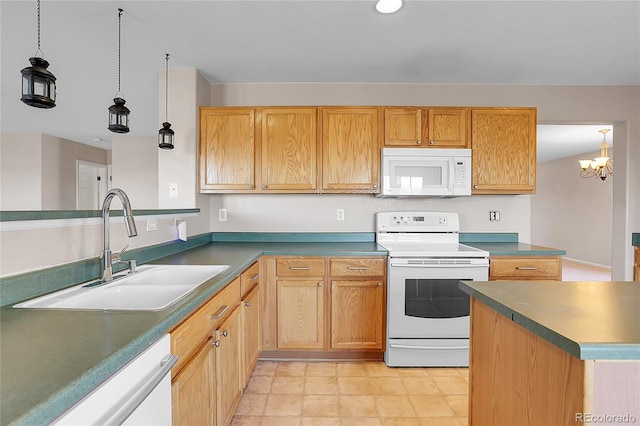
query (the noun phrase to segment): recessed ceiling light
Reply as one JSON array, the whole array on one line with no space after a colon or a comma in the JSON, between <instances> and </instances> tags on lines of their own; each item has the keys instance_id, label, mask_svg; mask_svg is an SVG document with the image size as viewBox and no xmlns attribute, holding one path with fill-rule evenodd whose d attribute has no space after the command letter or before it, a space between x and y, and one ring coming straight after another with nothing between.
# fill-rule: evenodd
<instances>
[{"instance_id":1,"label":"recessed ceiling light","mask_svg":"<svg viewBox=\"0 0 640 426\"><path fill-rule=\"evenodd\" d=\"M379 12L385 14L389 14L394 13L401 9L403 5L403 0L378 0L374 8Z\"/></svg>"}]
</instances>

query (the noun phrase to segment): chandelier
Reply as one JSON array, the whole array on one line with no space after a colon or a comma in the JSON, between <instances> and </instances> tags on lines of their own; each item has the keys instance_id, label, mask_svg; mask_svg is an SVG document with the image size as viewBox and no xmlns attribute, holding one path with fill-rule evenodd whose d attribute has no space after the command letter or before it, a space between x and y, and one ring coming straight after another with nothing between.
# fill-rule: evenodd
<instances>
[{"instance_id":1,"label":"chandelier","mask_svg":"<svg viewBox=\"0 0 640 426\"><path fill-rule=\"evenodd\" d=\"M609 146L606 140L606 135L611 129L603 129L598 131L603 134L603 138L600 151L600 156L592 160L578 160L581 168L580 176L584 178L596 177L604 181L613 174L613 170L611 161L608 155L608 150Z\"/></svg>"}]
</instances>

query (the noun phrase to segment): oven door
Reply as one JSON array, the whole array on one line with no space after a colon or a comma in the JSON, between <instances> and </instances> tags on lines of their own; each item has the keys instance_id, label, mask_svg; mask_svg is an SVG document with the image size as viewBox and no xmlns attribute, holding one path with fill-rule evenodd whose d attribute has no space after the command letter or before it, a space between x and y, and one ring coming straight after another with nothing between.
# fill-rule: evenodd
<instances>
[{"instance_id":1,"label":"oven door","mask_svg":"<svg viewBox=\"0 0 640 426\"><path fill-rule=\"evenodd\" d=\"M486 281L488 277L488 259L475 259L471 264L443 265L407 265L406 260L395 262L390 258L388 281L388 338L425 338L430 339L453 338L469 338L469 296L457 287L460 280L468 281L477 280Z\"/></svg>"}]
</instances>

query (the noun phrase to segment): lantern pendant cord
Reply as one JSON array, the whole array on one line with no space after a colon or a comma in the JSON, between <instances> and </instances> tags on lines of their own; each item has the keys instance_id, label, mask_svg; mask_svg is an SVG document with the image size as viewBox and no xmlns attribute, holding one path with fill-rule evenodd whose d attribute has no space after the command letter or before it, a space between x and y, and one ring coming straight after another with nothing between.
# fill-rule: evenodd
<instances>
[{"instance_id":1,"label":"lantern pendant cord","mask_svg":"<svg viewBox=\"0 0 640 426\"><path fill-rule=\"evenodd\" d=\"M169 55L167 52L166 56L166 60L165 81L165 122L168 122L168 69Z\"/></svg>"},{"instance_id":2,"label":"lantern pendant cord","mask_svg":"<svg viewBox=\"0 0 640 426\"><path fill-rule=\"evenodd\" d=\"M37 50L34 56L36 57L40 57L44 58L44 55L40 47L40 38L41 40L40 31L40 0L38 0L37 3ZM40 53L40 56L38 56L38 53Z\"/></svg>"},{"instance_id":3,"label":"lantern pendant cord","mask_svg":"<svg viewBox=\"0 0 640 426\"><path fill-rule=\"evenodd\" d=\"M123 9L119 8L118 10L119 12L118 17L119 21L118 28L118 92L115 97L119 97L124 98L124 96L121 91L120 89L121 85L121 18L123 11ZM117 95L122 95L120 96Z\"/></svg>"}]
</instances>

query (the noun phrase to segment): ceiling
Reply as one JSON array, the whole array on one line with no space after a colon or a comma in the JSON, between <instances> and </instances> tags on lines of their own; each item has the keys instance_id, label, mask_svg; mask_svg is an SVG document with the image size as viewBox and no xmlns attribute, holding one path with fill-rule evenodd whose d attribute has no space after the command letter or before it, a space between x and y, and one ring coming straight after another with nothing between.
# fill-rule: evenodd
<instances>
[{"instance_id":1,"label":"ceiling","mask_svg":"<svg viewBox=\"0 0 640 426\"><path fill-rule=\"evenodd\" d=\"M49 111L29 107L20 102L20 70L28 65L28 58L36 52L36 1L0 1L1 34L1 132L18 133L42 132L108 149L112 135L107 129L107 111L117 91L118 6L123 8L121 90L131 110L131 135L155 135L158 130L158 75L165 65L165 53L171 53L171 68L197 68L211 83L272 82L343 82L570 85L640 85L640 1L458 1L408 0L400 11L389 16L374 12L374 0L340 1L335 0L313 1L220 1L41 1L41 48L57 80L57 106ZM546 132L539 132L539 154L544 154ZM595 130L596 147L587 151L598 149L601 137Z\"/></svg>"}]
</instances>

